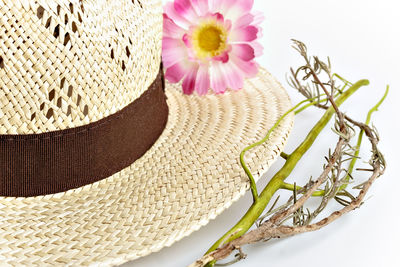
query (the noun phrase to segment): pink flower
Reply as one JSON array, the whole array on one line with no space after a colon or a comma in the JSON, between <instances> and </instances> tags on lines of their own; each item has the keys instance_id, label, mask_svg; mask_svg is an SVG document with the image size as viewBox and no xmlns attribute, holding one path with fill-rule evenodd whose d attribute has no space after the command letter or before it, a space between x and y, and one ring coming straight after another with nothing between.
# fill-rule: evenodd
<instances>
[{"instance_id":1,"label":"pink flower","mask_svg":"<svg viewBox=\"0 0 400 267\"><path fill-rule=\"evenodd\" d=\"M195 91L200 95L206 94L210 88L217 93L223 93L229 88L235 90L241 89L246 78L254 77L258 71L258 65L254 59L262 53L262 46L257 41L261 34L261 29L258 25L263 21L262 13L250 13L254 0L175 0L166 4L164 8L164 29L162 54L164 66L167 68L165 76L170 83L177 83L183 79L182 87L185 94L191 94Z\"/></svg>"}]
</instances>

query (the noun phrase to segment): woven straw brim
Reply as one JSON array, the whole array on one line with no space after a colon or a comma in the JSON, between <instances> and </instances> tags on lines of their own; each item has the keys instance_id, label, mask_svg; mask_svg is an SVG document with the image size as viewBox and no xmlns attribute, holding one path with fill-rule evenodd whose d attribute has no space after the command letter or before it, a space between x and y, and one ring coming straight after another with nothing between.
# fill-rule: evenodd
<instances>
[{"instance_id":1,"label":"woven straw brim","mask_svg":"<svg viewBox=\"0 0 400 267\"><path fill-rule=\"evenodd\" d=\"M170 245L205 225L242 196L248 188L248 181L239 163L239 154L243 148L263 138L280 116L291 107L287 93L273 77L262 69L259 76L246 82L243 90L222 95L186 96L181 93L180 85L167 84L166 92L170 109L169 120L165 131L153 147L141 158L129 167L106 179L91 185L59 194L30 198L0 198L0 263L13 266L106 266L117 265L141 257ZM281 152L292 126L293 116L289 116L280 125L267 143L254 149L246 156L246 160L257 179L268 169Z\"/></svg>"}]
</instances>

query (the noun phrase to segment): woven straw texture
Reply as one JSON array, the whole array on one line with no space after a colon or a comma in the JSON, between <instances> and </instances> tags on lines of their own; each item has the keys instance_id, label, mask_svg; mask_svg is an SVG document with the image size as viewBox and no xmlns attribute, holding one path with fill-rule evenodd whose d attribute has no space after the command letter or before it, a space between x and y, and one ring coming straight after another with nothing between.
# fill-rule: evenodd
<instances>
[{"instance_id":1,"label":"woven straw texture","mask_svg":"<svg viewBox=\"0 0 400 267\"><path fill-rule=\"evenodd\" d=\"M152 148L134 164L109 178L88 186L58 194L31 198L0 198L0 263L6 266L106 266L117 265L146 255L172 244L206 224L244 194L249 185L238 160L240 151L246 146L262 138L282 114L290 108L290 101L284 89L266 71L261 70L259 76L246 82L244 89L238 92L229 92L223 95L185 96L181 93L180 86L167 84L166 92L170 109L169 121L164 132ZM274 132L269 142L252 150L246 158L250 168L257 178L261 176L279 155L289 134L294 117L288 116Z\"/></svg>"},{"instance_id":2,"label":"woven straw texture","mask_svg":"<svg viewBox=\"0 0 400 267\"><path fill-rule=\"evenodd\" d=\"M160 0L1 0L0 8L0 134L25 134L46 132L80 126L96 121L114 113L128 105L141 95L152 83L159 71L162 30L162 8Z\"/></svg>"}]
</instances>

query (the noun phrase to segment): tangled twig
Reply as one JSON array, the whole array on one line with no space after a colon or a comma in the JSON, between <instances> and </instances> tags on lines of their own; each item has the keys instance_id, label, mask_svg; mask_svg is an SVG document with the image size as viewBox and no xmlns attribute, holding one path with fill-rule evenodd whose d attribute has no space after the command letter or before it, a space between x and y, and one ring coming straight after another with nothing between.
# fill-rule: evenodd
<instances>
[{"instance_id":1,"label":"tangled twig","mask_svg":"<svg viewBox=\"0 0 400 267\"><path fill-rule=\"evenodd\" d=\"M306 46L298 41L294 41L295 48L302 56L307 64L295 70L291 69L290 84L308 99L292 109L296 114L310 106L315 106L326 110L326 112L299 147L291 154L281 153L286 163L271 180L264 189L260 196L253 196L255 201L249 210L238 223L219 240L214 245L204 256L189 267L213 266L215 262L226 258L235 250L239 251L237 261L246 257L240 248L244 245L276 238L281 238L318 230L331 223L345 214L361 206L368 191L376 179L382 175L386 168L386 162L378 148L379 138L377 131L369 126L372 113L376 111L387 96L388 88L383 98L369 112L365 123L357 122L339 110L339 105L361 86L368 84L366 80L353 84L336 74L332 74L330 60L326 63L315 57L309 59ZM333 153L330 152L321 174L316 181L310 180L304 187L288 184L284 182L296 164L309 148L333 114L336 114L334 131L338 136L338 141ZM360 171L367 171L371 173L369 179L352 189L359 190L357 196L353 196L347 189L350 181L354 179L353 172L355 164L358 159L362 138L364 134L368 137L372 147L372 154L369 162L371 169L356 169ZM275 209L278 198L266 214L260 217L260 213L264 210L273 195L279 189L291 190L293 194L285 204ZM318 222L313 222L332 199L344 206ZM312 197L321 197L320 205L313 212L305 211L305 204ZM354 148L351 144L352 138L356 132L355 128L359 129L358 143ZM257 229L247 232L251 225L255 223L254 218L258 218ZM345 84L341 88L337 87L335 77ZM329 79L324 83L320 77L324 74ZM343 167L347 161L351 161L347 169ZM285 224L289 219L293 219L292 225ZM265 139L269 138L270 131ZM305 84L299 81L309 82ZM254 188L253 192L258 192Z\"/></svg>"}]
</instances>

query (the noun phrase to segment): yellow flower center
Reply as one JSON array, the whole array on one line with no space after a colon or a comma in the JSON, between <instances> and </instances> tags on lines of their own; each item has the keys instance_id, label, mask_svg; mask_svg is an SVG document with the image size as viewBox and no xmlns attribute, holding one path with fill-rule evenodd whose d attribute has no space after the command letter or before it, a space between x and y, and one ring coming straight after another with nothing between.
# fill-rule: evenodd
<instances>
[{"instance_id":1,"label":"yellow flower center","mask_svg":"<svg viewBox=\"0 0 400 267\"><path fill-rule=\"evenodd\" d=\"M192 41L193 47L197 57L200 59L204 59L213 57L217 56L221 54L226 50L227 46L227 38L228 34L226 30L223 25L219 25L214 21L209 21L199 25L194 31L192 37Z\"/></svg>"}]
</instances>

